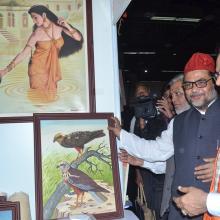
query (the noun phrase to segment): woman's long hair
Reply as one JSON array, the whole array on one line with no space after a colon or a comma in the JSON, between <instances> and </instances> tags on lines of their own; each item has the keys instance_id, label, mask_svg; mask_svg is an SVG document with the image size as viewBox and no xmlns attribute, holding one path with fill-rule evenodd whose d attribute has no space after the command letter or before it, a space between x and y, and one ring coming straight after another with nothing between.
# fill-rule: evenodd
<instances>
[{"instance_id":1,"label":"woman's long hair","mask_svg":"<svg viewBox=\"0 0 220 220\"><path fill-rule=\"evenodd\" d=\"M83 41L83 37L80 31L78 30L74 27L81 36L81 40L79 42L68 35L63 31L61 33L64 40L64 44L61 49L59 55L59 57L65 57L70 55L78 51L82 48ZM48 19L52 22L59 26L61 26L56 22L58 21L58 17L51 11L46 7L42 5L33 5L28 11L29 14L34 13L36 13L42 16L43 14L44 13L45 13ZM37 27L36 23L33 27L33 31L35 31ZM72 27L72 26L70 23L69 25Z\"/></svg>"}]
</instances>

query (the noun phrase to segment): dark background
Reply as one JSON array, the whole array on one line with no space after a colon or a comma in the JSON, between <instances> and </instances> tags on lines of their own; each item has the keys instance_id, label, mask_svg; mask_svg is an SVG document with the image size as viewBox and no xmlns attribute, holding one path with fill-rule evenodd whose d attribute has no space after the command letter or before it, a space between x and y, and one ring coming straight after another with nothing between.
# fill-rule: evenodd
<instances>
[{"instance_id":1,"label":"dark background","mask_svg":"<svg viewBox=\"0 0 220 220\"><path fill-rule=\"evenodd\" d=\"M118 31L118 40L119 66L122 72L122 76L127 100L133 92L133 84L138 81L146 81L161 86L177 74L182 72L185 64L190 57L195 52L200 52L209 53L215 59L220 40L220 0L132 0L117 25ZM164 20L167 16L169 20Z\"/></svg>"}]
</instances>

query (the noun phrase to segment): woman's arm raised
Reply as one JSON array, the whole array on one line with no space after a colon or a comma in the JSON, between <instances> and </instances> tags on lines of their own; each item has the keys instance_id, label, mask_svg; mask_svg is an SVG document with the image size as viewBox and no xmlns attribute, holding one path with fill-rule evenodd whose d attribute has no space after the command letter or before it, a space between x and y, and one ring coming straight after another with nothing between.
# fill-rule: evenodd
<instances>
[{"instance_id":1,"label":"woman's arm raised","mask_svg":"<svg viewBox=\"0 0 220 220\"><path fill-rule=\"evenodd\" d=\"M63 31L68 35L74 39L78 41L81 41L82 37L82 36L78 30L68 24L66 20L62 18L59 18L57 22L62 28L63 26Z\"/></svg>"}]
</instances>

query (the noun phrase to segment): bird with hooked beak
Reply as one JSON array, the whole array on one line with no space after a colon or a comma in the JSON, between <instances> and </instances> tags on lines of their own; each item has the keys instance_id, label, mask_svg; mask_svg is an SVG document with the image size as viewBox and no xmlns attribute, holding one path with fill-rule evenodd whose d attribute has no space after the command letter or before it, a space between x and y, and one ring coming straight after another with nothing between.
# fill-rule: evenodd
<instances>
[{"instance_id":1,"label":"bird with hooked beak","mask_svg":"<svg viewBox=\"0 0 220 220\"><path fill-rule=\"evenodd\" d=\"M65 135L61 133L57 133L54 137L53 142L58 142L62 147L69 148L75 148L78 153L77 159L79 155L82 155L85 144L86 144L97 138L99 138L105 136L105 132L104 134L103 130L96 130L94 131L79 131L70 133Z\"/></svg>"}]
</instances>

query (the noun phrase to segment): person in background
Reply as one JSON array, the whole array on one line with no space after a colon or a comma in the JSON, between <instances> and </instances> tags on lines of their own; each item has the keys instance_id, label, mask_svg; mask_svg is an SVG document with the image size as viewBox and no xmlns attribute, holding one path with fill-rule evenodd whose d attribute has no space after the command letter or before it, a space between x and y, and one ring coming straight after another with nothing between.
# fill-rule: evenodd
<instances>
[{"instance_id":1,"label":"person in background","mask_svg":"<svg viewBox=\"0 0 220 220\"><path fill-rule=\"evenodd\" d=\"M216 143L219 138L220 128L220 119L218 116L220 105L220 100L217 95L213 81L212 74L215 70L215 64L213 59L210 55L202 53L194 53L187 63L184 70L184 79L183 86L186 97L192 108L178 115L173 119L170 122L166 131L162 132L162 135L154 141L150 141L142 139L121 129L120 124L117 118L112 118L115 122L115 126L110 126L109 130L113 131L116 136L120 139L121 148L123 148L130 154L150 162L161 161L165 161L173 155L175 155L175 173L172 185L172 196L178 196L178 185L191 185L199 188L207 192L209 188L210 184L200 180L194 172L195 169L199 164L204 163L204 158L210 158L216 156ZM171 220L189 219L200 220L202 219L202 215L194 217L185 216L186 213L182 212L171 202L168 219ZM207 134L209 130L213 132Z\"/></svg>"},{"instance_id":2,"label":"person in background","mask_svg":"<svg viewBox=\"0 0 220 220\"><path fill-rule=\"evenodd\" d=\"M4 69L0 70L0 78L7 74L28 56L31 56L31 58L28 67L28 73L30 85L30 89L28 93L28 98L35 103L50 102L55 101L57 97L57 82L62 79L60 66L59 61L59 57L67 56L82 48L83 39L82 35L77 29L73 27L69 24L63 18L59 18L51 11L46 7L42 5L35 5L30 8L28 12L33 20L34 24L33 31L28 40L24 48ZM34 51L32 56L32 49Z\"/></svg>"},{"instance_id":3,"label":"person in background","mask_svg":"<svg viewBox=\"0 0 220 220\"><path fill-rule=\"evenodd\" d=\"M190 106L185 97L185 95L182 86L183 78L183 74L180 74L176 76L169 82L170 90L170 94L172 105L174 106L175 114L177 115L182 113L190 108ZM169 204L171 200L171 188L175 171L175 165L174 156L173 156L168 159L167 158L166 164L165 179L163 191L163 195L161 204L160 215L167 219L168 218L169 210Z\"/></svg>"},{"instance_id":4,"label":"person in background","mask_svg":"<svg viewBox=\"0 0 220 220\"><path fill-rule=\"evenodd\" d=\"M165 85L165 88L163 92L161 93L163 94L161 99L157 100L157 107L160 112L166 117L167 122L168 124L170 120L175 116L175 112L173 104L171 99L170 92L170 84L171 86L170 81L166 87Z\"/></svg>"},{"instance_id":5,"label":"person in background","mask_svg":"<svg viewBox=\"0 0 220 220\"><path fill-rule=\"evenodd\" d=\"M134 166L130 166L129 170L128 185L127 193L134 206L137 195L137 188L140 182L144 183L143 184L144 191L149 208L155 210L156 218L158 220L161 218L159 213L160 209L160 203L161 199L164 180L164 174L157 173L157 174L148 169L141 167ZM156 111L156 113L148 116L140 116L136 109L136 104L134 108L135 115L131 121L130 131L140 137L144 138L148 140L154 140L158 136L160 136L161 132L167 128L167 123L165 119L162 114ZM139 100L142 104L146 98L146 103L152 103L156 110L155 101L150 95L150 88L143 82L138 82L135 87L135 98L139 105ZM138 215L137 211L135 215Z\"/></svg>"}]
</instances>

